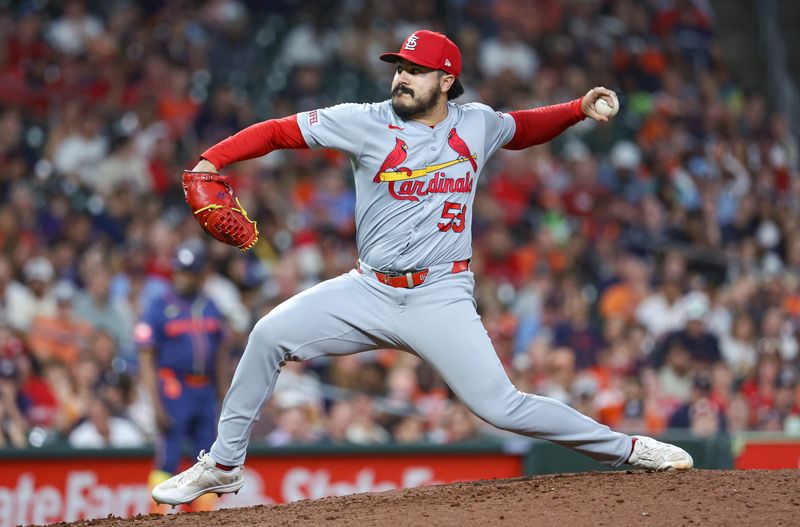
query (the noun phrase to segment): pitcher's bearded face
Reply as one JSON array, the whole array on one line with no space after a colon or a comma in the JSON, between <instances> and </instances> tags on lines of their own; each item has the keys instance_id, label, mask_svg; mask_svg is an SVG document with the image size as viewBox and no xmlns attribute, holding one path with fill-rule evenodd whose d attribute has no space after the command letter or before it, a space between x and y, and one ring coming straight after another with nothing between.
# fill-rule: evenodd
<instances>
[{"instance_id":1,"label":"pitcher's bearded face","mask_svg":"<svg viewBox=\"0 0 800 527\"><path fill-rule=\"evenodd\" d=\"M447 97L439 88L439 76L436 71L421 67L406 61L397 62L396 71L392 85L391 97L393 109L401 119L407 120L424 115L437 105L440 97Z\"/></svg>"}]
</instances>

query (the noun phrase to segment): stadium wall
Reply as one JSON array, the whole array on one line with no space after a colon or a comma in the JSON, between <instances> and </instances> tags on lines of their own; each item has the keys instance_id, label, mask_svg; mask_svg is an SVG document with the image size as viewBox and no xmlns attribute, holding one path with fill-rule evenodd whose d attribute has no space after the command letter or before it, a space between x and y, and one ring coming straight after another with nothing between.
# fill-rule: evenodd
<instances>
[{"instance_id":1,"label":"stadium wall","mask_svg":"<svg viewBox=\"0 0 800 527\"><path fill-rule=\"evenodd\" d=\"M320 445L280 448L253 447L249 453L244 490L235 496L226 495L216 503L215 508L234 507L312 499L328 496L470 480L517 477L527 475L608 469L602 465L562 447L539 441L524 442L482 443L439 446L419 445L364 446ZM146 483L151 467L152 451L148 449L75 450L67 448L0 450L0 527L70 521L109 516L129 517L149 513L152 505ZM726 437L704 439L670 435L667 439L692 453L698 468L716 469L737 468L800 468L800 440L779 440L761 436L731 440Z\"/></svg>"}]
</instances>

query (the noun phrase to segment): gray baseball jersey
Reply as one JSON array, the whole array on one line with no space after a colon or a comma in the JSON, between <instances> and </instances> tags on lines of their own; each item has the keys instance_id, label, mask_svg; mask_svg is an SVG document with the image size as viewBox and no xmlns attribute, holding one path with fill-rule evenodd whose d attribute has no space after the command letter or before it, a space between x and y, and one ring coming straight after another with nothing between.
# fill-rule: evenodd
<instances>
[{"instance_id":1,"label":"gray baseball jersey","mask_svg":"<svg viewBox=\"0 0 800 527\"><path fill-rule=\"evenodd\" d=\"M357 243L361 260L376 269L401 271L426 268L432 265L468 259L471 255L471 231L472 205L479 176L489 157L511 139L515 131L514 118L478 103L460 105L449 103L447 119L432 127L413 121L402 121L393 112L390 100L374 104L345 104L298 114L298 124L306 142L312 148L327 147L342 151L350 157L355 178Z\"/></svg>"},{"instance_id":2,"label":"gray baseball jersey","mask_svg":"<svg viewBox=\"0 0 800 527\"><path fill-rule=\"evenodd\" d=\"M388 101L375 104L345 104L298 115L298 124L309 147L331 147L349 155L355 176L357 237L361 266L356 270L314 286L279 305L255 325L222 407L217 439L211 449L212 459L225 465L242 465L252 429L273 389L284 361L309 359L323 355L344 355L382 348L396 348L416 354L432 364L457 395L482 419L506 430L563 444L615 467L625 462L632 449L631 437L613 431L557 401L518 391L508 378L477 313L473 297L474 279L472 272L452 264L470 257L472 206L478 178L488 158L515 135L515 119L481 104L449 105L447 119L432 128L416 122L399 120ZM413 288L392 287L377 280L375 270L407 271L429 269L423 284Z\"/></svg>"}]
</instances>

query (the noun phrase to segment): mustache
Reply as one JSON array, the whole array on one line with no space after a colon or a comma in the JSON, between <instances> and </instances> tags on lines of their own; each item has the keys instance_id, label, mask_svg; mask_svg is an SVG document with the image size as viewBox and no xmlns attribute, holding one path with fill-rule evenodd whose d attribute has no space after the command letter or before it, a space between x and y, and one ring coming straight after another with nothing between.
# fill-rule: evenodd
<instances>
[{"instance_id":1,"label":"mustache","mask_svg":"<svg viewBox=\"0 0 800 527\"><path fill-rule=\"evenodd\" d=\"M392 92L392 95L398 95L404 93L405 93L413 97L415 95L414 94L413 90L405 86L399 85L401 86L397 86Z\"/></svg>"}]
</instances>

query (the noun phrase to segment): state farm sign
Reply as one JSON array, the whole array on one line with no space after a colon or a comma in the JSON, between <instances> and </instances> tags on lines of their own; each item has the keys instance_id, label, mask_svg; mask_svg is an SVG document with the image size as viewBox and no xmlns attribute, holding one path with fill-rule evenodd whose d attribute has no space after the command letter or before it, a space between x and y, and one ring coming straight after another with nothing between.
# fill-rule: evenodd
<instances>
[{"instance_id":1,"label":"state farm sign","mask_svg":"<svg viewBox=\"0 0 800 527\"><path fill-rule=\"evenodd\" d=\"M66 475L64 487L37 484L35 473L27 472L19 476L14 487L0 487L0 527L32 524L45 524L63 521L74 521L79 519L104 517L110 514L124 517L147 513L150 506L147 485L140 483L120 484L112 486L99 483L97 474L91 470L70 472Z\"/></svg>"},{"instance_id":2,"label":"state farm sign","mask_svg":"<svg viewBox=\"0 0 800 527\"><path fill-rule=\"evenodd\" d=\"M356 472L351 480L336 481L327 469L312 470L305 468L297 468L289 470L282 479L281 494L284 500L288 502L306 499L314 499L329 496L339 496L367 492L376 492L441 483L434 479L432 470L427 467L411 467L402 471L398 481L385 479L381 480L377 479L374 470L365 468Z\"/></svg>"},{"instance_id":3,"label":"state farm sign","mask_svg":"<svg viewBox=\"0 0 800 527\"><path fill-rule=\"evenodd\" d=\"M226 495L218 503L219 508L236 507L301 500L469 480L514 477L522 475L522 463L519 455L491 454L446 454L426 455L414 454L364 455L338 455L334 454L272 457L252 454L248 459L245 472L245 485L238 495ZM17 525L40 524L105 517L110 514L126 517L149 513L151 502L146 482L151 466L150 459L141 457L73 459L4 459L0 466L0 527L13 527Z\"/></svg>"},{"instance_id":4,"label":"state farm sign","mask_svg":"<svg viewBox=\"0 0 800 527\"><path fill-rule=\"evenodd\" d=\"M737 469L800 469L800 441L785 440L777 441L761 441L757 440L746 441L743 448L737 457L735 465Z\"/></svg>"},{"instance_id":5,"label":"state farm sign","mask_svg":"<svg viewBox=\"0 0 800 527\"><path fill-rule=\"evenodd\" d=\"M304 466L288 469L277 481L277 485L267 485L264 481L270 481L273 476L271 470L266 480L267 474L249 469L245 471L245 485L238 495L225 495L220 501L218 508L226 508L250 506L268 503L290 502L308 499L315 499L332 496L342 496L356 493L384 491L405 488L440 484L448 481L436 479L433 468L425 466L412 466L402 470L397 479L382 479L377 477L375 470L368 468L358 470L344 479L334 476L329 469L313 469ZM277 488L279 492L270 491Z\"/></svg>"}]
</instances>

